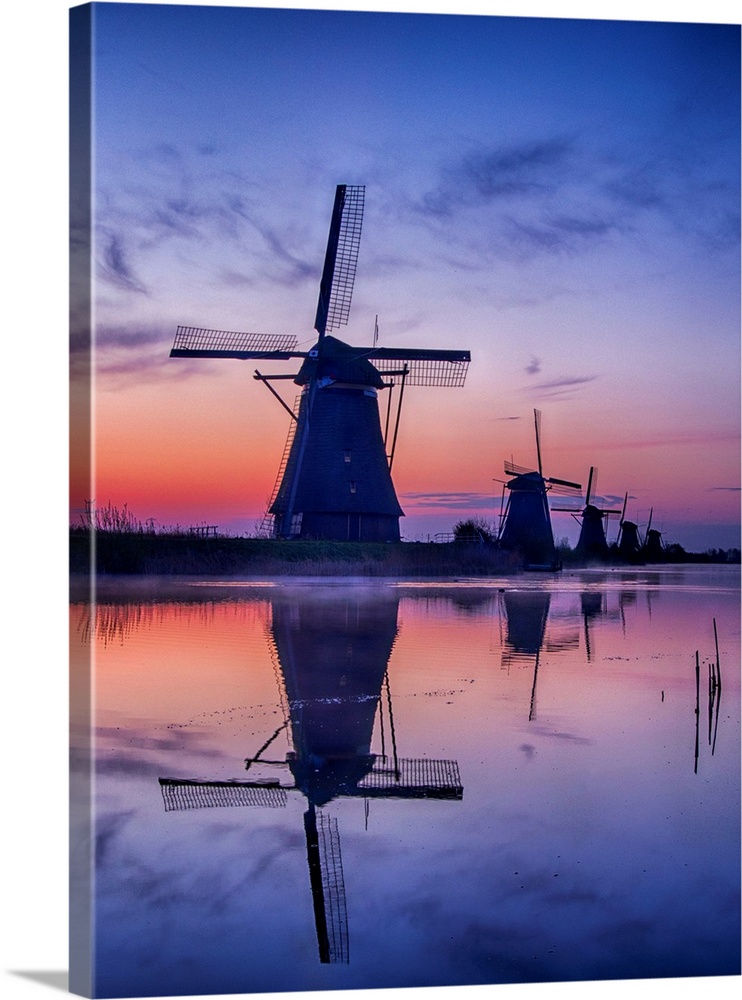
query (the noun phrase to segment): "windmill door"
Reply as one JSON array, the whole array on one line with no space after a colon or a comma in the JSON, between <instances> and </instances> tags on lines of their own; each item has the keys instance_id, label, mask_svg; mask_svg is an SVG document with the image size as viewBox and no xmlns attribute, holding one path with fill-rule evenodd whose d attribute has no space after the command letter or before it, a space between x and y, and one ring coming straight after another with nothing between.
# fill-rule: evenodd
<instances>
[{"instance_id":1,"label":"windmill door","mask_svg":"<svg viewBox=\"0 0 742 1000\"><path fill-rule=\"evenodd\" d=\"M361 515L357 513L348 513L348 541L360 541L361 537Z\"/></svg>"}]
</instances>

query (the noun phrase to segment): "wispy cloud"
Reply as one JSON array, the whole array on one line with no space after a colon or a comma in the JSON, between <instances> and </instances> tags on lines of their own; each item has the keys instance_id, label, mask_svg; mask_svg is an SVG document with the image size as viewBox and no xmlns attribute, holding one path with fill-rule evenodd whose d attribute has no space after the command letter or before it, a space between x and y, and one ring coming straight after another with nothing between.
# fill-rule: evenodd
<instances>
[{"instance_id":1,"label":"wispy cloud","mask_svg":"<svg viewBox=\"0 0 742 1000\"><path fill-rule=\"evenodd\" d=\"M529 393L552 399L573 398L580 388L596 380L600 376L594 375L584 376L566 376L536 383L528 384L527 389Z\"/></svg>"},{"instance_id":2,"label":"wispy cloud","mask_svg":"<svg viewBox=\"0 0 742 1000\"><path fill-rule=\"evenodd\" d=\"M276 204L255 193L255 183L220 162L218 155L208 148L194 149L165 144L132 153L132 167L140 181L97 193L99 261L99 278L127 292L151 293L155 283L151 277L160 251L177 252L183 261L195 262L215 281L231 285L256 281L290 287L318 279L322 261L303 257L299 248L307 244L302 221L274 209ZM240 263L223 266L227 258ZM269 210L271 222L267 223L263 214Z\"/></svg>"},{"instance_id":3,"label":"wispy cloud","mask_svg":"<svg viewBox=\"0 0 742 1000\"><path fill-rule=\"evenodd\" d=\"M411 492L402 494L403 501L416 508L427 508L451 510L475 510L499 507L499 496L496 500L492 494L469 492Z\"/></svg>"},{"instance_id":4,"label":"wispy cloud","mask_svg":"<svg viewBox=\"0 0 742 1000\"><path fill-rule=\"evenodd\" d=\"M742 492L742 487L738 486L718 486L716 487L711 487L707 490L710 492Z\"/></svg>"},{"instance_id":5,"label":"wispy cloud","mask_svg":"<svg viewBox=\"0 0 742 1000\"><path fill-rule=\"evenodd\" d=\"M533 355L531 359L525 369L526 373L530 375L538 374L541 370L541 360Z\"/></svg>"},{"instance_id":6,"label":"wispy cloud","mask_svg":"<svg viewBox=\"0 0 742 1000\"><path fill-rule=\"evenodd\" d=\"M621 213L602 190L590 167L597 156L575 136L537 138L512 146L495 146L464 152L458 160L441 166L439 184L425 194L415 207L418 216L434 228L446 223L449 248L456 238L474 244L484 261L495 255L523 261L547 254L579 253L623 229ZM457 234L457 220L471 221L471 212L478 212L479 241L466 226Z\"/></svg>"},{"instance_id":7,"label":"wispy cloud","mask_svg":"<svg viewBox=\"0 0 742 1000\"><path fill-rule=\"evenodd\" d=\"M493 147L465 153L459 161L443 168L441 182L438 187L424 195L419 207L420 212L437 217L450 216L456 209L498 200L507 200L515 196L544 194L557 190L559 171L563 171L574 148L574 142L564 137L537 140L508 147Z\"/></svg>"},{"instance_id":8,"label":"wispy cloud","mask_svg":"<svg viewBox=\"0 0 742 1000\"><path fill-rule=\"evenodd\" d=\"M180 381L194 374L201 378L214 374L218 369L202 359L178 359L177 363L169 358L175 329L158 325L147 327L110 326L100 325L96 328L94 342L96 380L110 389L122 389L134 382L140 384L146 381ZM92 340L86 331L73 331L70 337L70 367L71 377L89 378L89 359Z\"/></svg>"},{"instance_id":9,"label":"wispy cloud","mask_svg":"<svg viewBox=\"0 0 742 1000\"><path fill-rule=\"evenodd\" d=\"M629 142L616 133L600 134L576 131L568 136L535 135L519 144L482 146L464 151L439 167L439 179L413 207L418 218L437 231L444 226L448 253L455 254L456 247L467 248L475 268L477 256L483 267L494 257L526 262L553 256L581 256L599 246L626 240L648 252L654 243L646 238L658 228L684 242L691 240L711 251L738 247L740 230L737 181L723 172L731 156L718 145L729 142L729 136L712 136L696 143L697 119L679 116L672 108L667 108L641 142ZM476 212L477 237L469 227Z\"/></svg>"},{"instance_id":10,"label":"wispy cloud","mask_svg":"<svg viewBox=\"0 0 742 1000\"><path fill-rule=\"evenodd\" d=\"M735 443L739 441L739 435L735 431L713 430L706 431L700 430L696 433L675 434L658 431L655 435L622 439L608 436L601 438L600 446L602 451L617 449L630 451L647 448L658 448L662 449L686 445L695 446L712 443L731 442ZM721 487L718 489L736 489L733 487Z\"/></svg>"},{"instance_id":11,"label":"wispy cloud","mask_svg":"<svg viewBox=\"0 0 742 1000\"><path fill-rule=\"evenodd\" d=\"M595 503L608 506L622 505L624 501L624 496L605 494L605 495L593 498ZM638 497L630 493L627 499L636 500Z\"/></svg>"},{"instance_id":12,"label":"wispy cloud","mask_svg":"<svg viewBox=\"0 0 742 1000\"><path fill-rule=\"evenodd\" d=\"M126 239L122 233L103 230L100 235L100 255L98 263L98 276L109 281L119 287L137 293L147 293L147 288L144 282L137 277L131 263L131 251L126 244Z\"/></svg>"},{"instance_id":13,"label":"wispy cloud","mask_svg":"<svg viewBox=\"0 0 742 1000\"><path fill-rule=\"evenodd\" d=\"M272 272L272 278L280 284L291 285L318 278L321 261L310 262L298 256L289 249L285 235L274 227L268 225L253 213L248 213L243 199L237 195L232 195L227 199L230 209L246 221L260 236L265 246L270 252L274 265L278 265ZM271 278L271 271L266 276Z\"/></svg>"}]
</instances>

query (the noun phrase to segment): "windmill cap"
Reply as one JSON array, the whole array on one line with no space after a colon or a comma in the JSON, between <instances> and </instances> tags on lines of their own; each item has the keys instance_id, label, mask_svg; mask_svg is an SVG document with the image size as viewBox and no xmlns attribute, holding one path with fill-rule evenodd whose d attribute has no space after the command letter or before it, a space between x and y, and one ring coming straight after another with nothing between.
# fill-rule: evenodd
<instances>
[{"instance_id":1,"label":"windmill cap","mask_svg":"<svg viewBox=\"0 0 742 1000\"><path fill-rule=\"evenodd\" d=\"M306 385L314 378L327 378L345 383L382 388L384 384L381 374L364 355L362 351L347 344L331 336L327 335L309 351L308 357L304 360L294 381L299 385Z\"/></svg>"}]
</instances>

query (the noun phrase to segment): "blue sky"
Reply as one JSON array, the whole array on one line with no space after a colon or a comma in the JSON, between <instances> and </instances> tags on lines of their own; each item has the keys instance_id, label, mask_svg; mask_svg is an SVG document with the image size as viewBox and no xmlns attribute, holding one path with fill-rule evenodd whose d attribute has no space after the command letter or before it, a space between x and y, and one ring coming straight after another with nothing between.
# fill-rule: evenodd
<instances>
[{"instance_id":1,"label":"blue sky","mask_svg":"<svg viewBox=\"0 0 742 1000\"><path fill-rule=\"evenodd\" d=\"M273 480L285 433L283 413L257 392L238 363L185 365L167 357L176 323L295 335L309 345L334 184L365 183L367 209L348 342L368 342L378 314L381 341L391 346L468 347L474 357L466 389L442 394L422 389L406 405L395 479L405 509L407 538L446 529L463 513L495 514L504 457L533 463L532 409L542 408L551 473L583 482L596 464L605 497L632 496L629 516L645 522L654 507L655 524L686 546L733 545L738 534L739 338L739 28L731 25L652 23L566 19L100 4L95 13L96 296L101 434L109 450L117 448L112 426L139 423L150 408L149 443L208 404L208 394L233 405L218 418L235 436L233 472L221 467L203 475L229 480L254 459L254 476L241 504L232 495L169 509L157 489L109 498L169 524L187 518L245 530L252 527ZM271 460L244 445L246 421L276 457ZM133 403L129 422L122 401L129 392ZM126 490L109 479L100 489Z\"/></svg>"}]
</instances>

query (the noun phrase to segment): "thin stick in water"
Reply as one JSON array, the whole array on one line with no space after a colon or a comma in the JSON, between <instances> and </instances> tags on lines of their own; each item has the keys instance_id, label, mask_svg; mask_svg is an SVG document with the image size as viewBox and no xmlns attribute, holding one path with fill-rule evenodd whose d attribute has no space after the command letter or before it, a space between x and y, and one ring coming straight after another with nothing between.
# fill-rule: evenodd
<instances>
[{"instance_id":1,"label":"thin stick in water","mask_svg":"<svg viewBox=\"0 0 742 1000\"><path fill-rule=\"evenodd\" d=\"M696 701L695 714L696 718L695 729L695 754L694 773L697 773L698 768L699 748L699 733L700 711L700 671L699 654L696 650L695 659L696 693Z\"/></svg>"}]
</instances>

